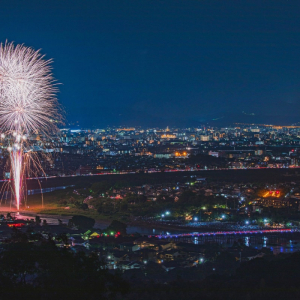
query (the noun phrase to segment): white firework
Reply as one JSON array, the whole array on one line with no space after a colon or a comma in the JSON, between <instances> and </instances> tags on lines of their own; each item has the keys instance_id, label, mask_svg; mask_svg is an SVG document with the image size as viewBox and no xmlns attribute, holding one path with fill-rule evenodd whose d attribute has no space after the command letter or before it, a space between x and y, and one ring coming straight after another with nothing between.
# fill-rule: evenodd
<instances>
[{"instance_id":1,"label":"white firework","mask_svg":"<svg viewBox=\"0 0 300 300\"><path fill-rule=\"evenodd\" d=\"M57 129L56 123L60 118L59 108L56 96L57 90L55 82L51 72L51 60L45 60L43 55L39 52L23 45L15 45L12 43L6 43L0 45L0 127L9 141L9 147L7 148L10 154L14 184L14 192L18 210L20 204L22 188L22 179L26 166L24 156L24 144L27 136L33 133L39 133L47 135Z\"/></svg>"},{"instance_id":2,"label":"white firework","mask_svg":"<svg viewBox=\"0 0 300 300\"><path fill-rule=\"evenodd\" d=\"M14 46L12 42L0 46L0 127L7 131L22 131L23 134L29 134L38 130L40 133L47 133L55 128L53 120L57 120L59 117L56 95L57 89L52 75L50 66L51 60L44 60L44 56L41 55L40 52L21 45Z\"/></svg>"}]
</instances>

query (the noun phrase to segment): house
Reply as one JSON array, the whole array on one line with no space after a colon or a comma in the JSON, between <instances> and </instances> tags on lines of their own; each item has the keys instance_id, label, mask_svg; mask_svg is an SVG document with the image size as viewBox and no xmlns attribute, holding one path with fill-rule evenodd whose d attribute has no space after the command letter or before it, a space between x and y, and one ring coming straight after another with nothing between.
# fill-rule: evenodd
<instances>
[{"instance_id":1,"label":"house","mask_svg":"<svg viewBox=\"0 0 300 300\"><path fill-rule=\"evenodd\" d=\"M260 258L264 256L265 254L266 253L255 251L249 250L247 251L243 251L241 257L243 262L244 261L248 261L256 258Z\"/></svg>"},{"instance_id":2,"label":"house","mask_svg":"<svg viewBox=\"0 0 300 300\"><path fill-rule=\"evenodd\" d=\"M153 249L147 248L142 248L144 249L140 249L134 252L130 255L131 260L134 260L143 262L156 261L156 257L157 251Z\"/></svg>"},{"instance_id":3,"label":"house","mask_svg":"<svg viewBox=\"0 0 300 300\"><path fill-rule=\"evenodd\" d=\"M139 262L135 261L131 261L129 262L126 261L119 263L118 267L122 270L140 269L143 267L143 266L144 265Z\"/></svg>"},{"instance_id":4,"label":"house","mask_svg":"<svg viewBox=\"0 0 300 300\"><path fill-rule=\"evenodd\" d=\"M163 262L162 267L166 272L168 272L180 266L179 265L177 262L171 261L167 261L169 262Z\"/></svg>"},{"instance_id":5,"label":"house","mask_svg":"<svg viewBox=\"0 0 300 300\"><path fill-rule=\"evenodd\" d=\"M159 254L159 257L167 261L171 261L182 257L182 256L179 251L174 249L169 249L171 250L164 251Z\"/></svg>"},{"instance_id":6,"label":"house","mask_svg":"<svg viewBox=\"0 0 300 300\"><path fill-rule=\"evenodd\" d=\"M116 251L108 252L107 255L107 260L108 260L115 263L113 264L119 264L120 262L129 261L129 258L127 253L123 251L115 250Z\"/></svg>"},{"instance_id":7,"label":"house","mask_svg":"<svg viewBox=\"0 0 300 300\"><path fill-rule=\"evenodd\" d=\"M73 238L73 236L71 239L72 243L71 241L72 246L81 245L82 245L87 241L80 237Z\"/></svg>"},{"instance_id":8,"label":"house","mask_svg":"<svg viewBox=\"0 0 300 300\"><path fill-rule=\"evenodd\" d=\"M89 254L89 250L88 249L85 245L81 244L83 245L77 244L79 245L71 246L71 250L76 253L80 252L84 252L85 254Z\"/></svg>"},{"instance_id":9,"label":"house","mask_svg":"<svg viewBox=\"0 0 300 300\"><path fill-rule=\"evenodd\" d=\"M214 194L211 192L214 192L210 189L206 189L205 192L205 196L210 196Z\"/></svg>"},{"instance_id":10,"label":"house","mask_svg":"<svg viewBox=\"0 0 300 300\"><path fill-rule=\"evenodd\" d=\"M259 250L253 249L246 249L232 248L228 251L234 255L237 261L248 261L256 258L260 258L264 256L266 254Z\"/></svg>"},{"instance_id":11,"label":"house","mask_svg":"<svg viewBox=\"0 0 300 300\"><path fill-rule=\"evenodd\" d=\"M139 245L140 248L150 248L158 251L161 250L165 250L171 248L172 248L176 245L175 244L173 241L161 240L153 238L143 237L138 239L137 239L132 243Z\"/></svg>"}]
</instances>

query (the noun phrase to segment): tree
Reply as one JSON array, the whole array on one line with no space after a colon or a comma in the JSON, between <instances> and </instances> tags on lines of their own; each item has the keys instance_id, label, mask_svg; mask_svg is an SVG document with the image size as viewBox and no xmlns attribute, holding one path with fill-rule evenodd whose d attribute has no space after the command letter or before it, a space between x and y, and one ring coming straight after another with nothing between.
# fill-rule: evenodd
<instances>
[{"instance_id":1,"label":"tree","mask_svg":"<svg viewBox=\"0 0 300 300\"><path fill-rule=\"evenodd\" d=\"M234 255L226 251L225 252L221 252L220 255L218 255L216 259L216 263L221 267L225 269L230 269L234 267L236 263L236 260Z\"/></svg>"},{"instance_id":2,"label":"tree","mask_svg":"<svg viewBox=\"0 0 300 300\"><path fill-rule=\"evenodd\" d=\"M174 202L174 199L169 196L170 195L164 194L162 194L158 196L156 202L159 203L170 203Z\"/></svg>"},{"instance_id":3,"label":"tree","mask_svg":"<svg viewBox=\"0 0 300 300\"><path fill-rule=\"evenodd\" d=\"M126 228L127 230L127 225L125 223L115 220L114 219L107 229L110 231L116 232L120 232L121 235L126 235L127 233Z\"/></svg>"},{"instance_id":4,"label":"tree","mask_svg":"<svg viewBox=\"0 0 300 300\"><path fill-rule=\"evenodd\" d=\"M87 210L88 208L88 204L86 203L82 203L81 207L83 210Z\"/></svg>"},{"instance_id":5,"label":"tree","mask_svg":"<svg viewBox=\"0 0 300 300\"><path fill-rule=\"evenodd\" d=\"M57 241L60 241L64 243L64 245L68 245L69 244L69 240L67 235L63 233L61 234L59 234L56 238Z\"/></svg>"},{"instance_id":6,"label":"tree","mask_svg":"<svg viewBox=\"0 0 300 300\"><path fill-rule=\"evenodd\" d=\"M34 245L30 243L24 242L17 242L15 243L11 243L6 247L6 251L2 252L0 259L1 263L1 267L3 274L11 280L16 283L19 281L23 284L26 284L26 282L28 275L34 274L35 270L35 263L33 251Z\"/></svg>"},{"instance_id":7,"label":"tree","mask_svg":"<svg viewBox=\"0 0 300 300\"><path fill-rule=\"evenodd\" d=\"M128 205L127 201L122 201L120 204L120 211L125 212L128 210Z\"/></svg>"},{"instance_id":8,"label":"tree","mask_svg":"<svg viewBox=\"0 0 300 300\"><path fill-rule=\"evenodd\" d=\"M179 199L179 203L185 205L190 205L195 203L196 197L197 195L193 192L189 190L186 191L185 191L180 195Z\"/></svg>"},{"instance_id":9,"label":"tree","mask_svg":"<svg viewBox=\"0 0 300 300\"><path fill-rule=\"evenodd\" d=\"M53 241L48 241L44 239L39 245L27 242L15 242L4 245L0 255L0 285L1 299L61 299L124 299L123 295L129 291L129 285L117 275L110 274L102 262L96 254L91 254L87 256L82 252L74 253L68 249L56 247Z\"/></svg>"},{"instance_id":10,"label":"tree","mask_svg":"<svg viewBox=\"0 0 300 300\"><path fill-rule=\"evenodd\" d=\"M39 225L41 224L41 218L38 216L36 216L35 219L36 224Z\"/></svg>"},{"instance_id":11,"label":"tree","mask_svg":"<svg viewBox=\"0 0 300 300\"><path fill-rule=\"evenodd\" d=\"M99 214L103 213L103 204L101 201L97 206L97 211Z\"/></svg>"},{"instance_id":12,"label":"tree","mask_svg":"<svg viewBox=\"0 0 300 300\"><path fill-rule=\"evenodd\" d=\"M111 188L111 184L107 181L100 181L102 182L98 182L93 184L92 185L90 189L94 196L95 195L104 194Z\"/></svg>"},{"instance_id":13,"label":"tree","mask_svg":"<svg viewBox=\"0 0 300 300\"><path fill-rule=\"evenodd\" d=\"M91 218L84 216L76 215L72 217L71 221L73 224L81 229L86 230L93 228L94 224L95 224L95 220Z\"/></svg>"}]
</instances>

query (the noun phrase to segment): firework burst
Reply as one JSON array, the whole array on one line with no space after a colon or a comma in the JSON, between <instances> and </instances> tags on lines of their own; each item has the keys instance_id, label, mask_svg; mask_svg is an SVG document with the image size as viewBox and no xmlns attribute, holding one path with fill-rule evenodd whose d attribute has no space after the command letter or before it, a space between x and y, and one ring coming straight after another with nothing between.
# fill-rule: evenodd
<instances>
[{"instance_id":1,"label":"firework burst","mask_svg":"<svg viewBox=\"0 0 300 300\"><path fill-rule=\"evenodd\" d=\"M26 171L30 155L28 140L29 136L36 133L47 135L57 130L56 124L60 117L59 107L56 96L57 90L56 84L51 72L51 60L45 60L43 55L36 51L23 45L15 45L12 43L6 43L0 45L0 127L3 133L0 138L5 138L8 144L7 150L9 151L11 163L11 172L14 182L13 187L17 209L19 210L21 200L23 185L23 177Z\"/></svg>"}]
</instances>

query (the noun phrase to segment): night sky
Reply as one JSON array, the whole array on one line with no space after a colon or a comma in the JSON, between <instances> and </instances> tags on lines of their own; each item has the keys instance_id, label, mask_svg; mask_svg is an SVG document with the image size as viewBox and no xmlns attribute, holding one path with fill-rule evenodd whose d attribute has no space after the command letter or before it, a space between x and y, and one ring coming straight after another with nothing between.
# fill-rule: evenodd
<instances>
[{"instance_id":1,"label":"night sky","mask_svg":"<svg viewBox=\"0 0 300 300\"><path fill-rule=\"evenodd\" d=\"M0 42L11 41L42 50L46 57L54 60L54 75L61 84L58 97L65 109L67 120L71 122L79 121L81 126L95 126L100 128L108 125L175 126L197 126L203 123L220 125L240 121L275 124L291 124L300 121L300 22L300 1L252 0L248 1L212 0L154 1L138 0L133 1L95 0L37 0L0 0Z\"/></svg>"}]
</instances>

